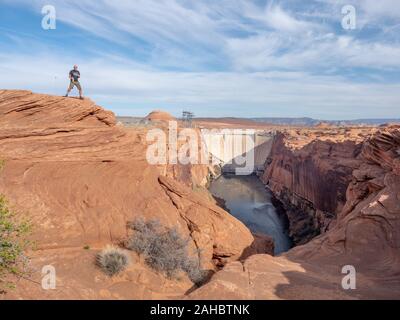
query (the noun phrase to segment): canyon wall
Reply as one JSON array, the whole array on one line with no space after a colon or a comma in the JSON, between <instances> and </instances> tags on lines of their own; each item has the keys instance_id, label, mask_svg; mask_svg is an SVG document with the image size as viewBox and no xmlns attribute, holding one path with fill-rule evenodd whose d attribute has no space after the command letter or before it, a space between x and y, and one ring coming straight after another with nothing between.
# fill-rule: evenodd
<instances>
[{"instance_id":1,"label":"canyon wall","mask_svg":"<svg viewBox=\"0 0 400 320\"><path fill-rule=\"evenodd\" d=\"M231 262L220 272L215 275L209 283L192 294L191 299L219 299L223 298L236 299L399 299L400 295L400 132L400 126L391 126L377 130L359 144L358 140L366 134L357 129L353 133L356 137L349 136L345 137L337 136L338 146L334 147L334 142L317 142L308 147L301 147L294 151L288 151L282 142L278 140L276 152L281 148L283 154L275 153L276 158L271 163L278 172L267 171L265 177L273 179L271 187L278 193L284 188L293 187L302 199L307 197L312 206L335 213L334 221L326 232L278 257L263 255L253 255L243 262ZM328 201L324 204L323 198L318 195L316 185L321 186L321 191L329 190L328 186L323 188L320 181L331 182L333 195L342 194L343 184L347 185L345 196L335 203L327 192ZM356 287L350 290L342 286L346 273L344 267L353 268ZM292 185L300 174L307 162L307 157L312 164L308 164L312 173L309 178L299 178L308 183L298 186ZM339 171L339 182L325 180L322 173L335 172L335 168ZM328 157L326 151L318 156L313 153L317 150L331 150ZM354 169L344 180L340 179L354 165ZM347 138L356 142L353 148L353 143L343 143ZM289 174L292 168L301 172ZM328 149L320 146L333 146Z\"/></svg>"},{"instance_id":2,"label":"canyon wall","mask_svg":"<svg viewBox=\"0 0 400 320\"><path fill-rule=\"evenodd\" d=\"M350 139L339 142L333 141L340 136L340 131L333 139L320 140L317 134L312 134L306 137L304 132L299 134L293 131L276 134L270 157L267 159L265 171L261 178L264 183L269 187L281 202L288 215L290 226L290 234L296 244L304 244L316 236L326 231L331 223L342 209L346 201L346 189L352 178L352 173L361 163L359 156L362 142L358 139ZM326 134L322 132L318 135L325 135L325 138L330 138Z\"/></svg>"}]
</instances>

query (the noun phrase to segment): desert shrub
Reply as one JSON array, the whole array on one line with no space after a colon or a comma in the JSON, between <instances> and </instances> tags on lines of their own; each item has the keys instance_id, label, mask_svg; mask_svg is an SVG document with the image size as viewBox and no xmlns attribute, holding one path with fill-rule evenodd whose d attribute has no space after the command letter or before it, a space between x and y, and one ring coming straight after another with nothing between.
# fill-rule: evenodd
<instances>
[{"instance_id":1,"label":"desert shrub","mask_svg":"<svg viewBox=\"0 0 400 320\"><path fill-rule=\"evenodd\" d=\"M198 258L190 258L188 257L184 262L182 266L182 270L186 273L191 281L198 286L202 285L208 280L210 275L208 271L202 269Z\"/></svg>"},{"instance_id":2,"label":"desert shrub","mask_svg":"<svg viewBox=\"0 0 400 320\"><path fill-rule=\"evenodd\" d=\"M104 249L97 255L96 260L97 265L101 268L104 273L111 277L121 272L128 266L129 262L129 257L126 252L116 247L109 246Z\"/></svg>"},{"instance_id":3,"label":"desert shrub","mask_svg":"<svg viewBox=\"0 0 400 320\"><path fill-rule=\"evenodd\" d=\"M127 241L126 245L127 249L134 251L139 254L145 254L149 250L151 245L156 242L159 231L161 227L159 221L155 220L144 221L143 219L138 219L133 222L128 223L128 228L135 231L135 234Z\"/></svg>"},{"instance_id":4,"label":"desert shrub","mask_svg":"<svg viewBox=\"0 0 400 320\"><path fill-rule=\"evenodd\" d=\"M132 250L145 257L145 262L152 268L157 271L165 273L167 277L172 278L176 277L179 271L185 271L193 283L200 284L204 281L207 273L201 269L198 253L190 257L188 246L189 246L189 239L184 239L175 228L162 227L157 220L144 221L143 219L138 219L127 226L135 232L126 243L126 247L130 250Z\"/></svg>"},{"instance_id":5,"label":"desert shrub","mask_svg":"<svg viewBox=\"0 0 400 320\"><path fill-rule=\"evenodd\" d=\"M26 238L30 231L30 224L26 221L18 221L15 216L15 213L10 209L4 196L0 194L0 291L3 291L7 288L13 287L13 284L5 279L11 274L21 276L26 273L24 270L26 265L27 259L23 252L28 248L29 242Z\"/></svg>"}]
</instances>

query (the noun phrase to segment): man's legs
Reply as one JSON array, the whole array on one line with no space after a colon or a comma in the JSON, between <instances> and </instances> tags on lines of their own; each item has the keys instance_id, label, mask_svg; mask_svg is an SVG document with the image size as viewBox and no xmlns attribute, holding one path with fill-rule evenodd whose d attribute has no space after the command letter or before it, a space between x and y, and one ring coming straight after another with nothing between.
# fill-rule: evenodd
<instances>
[{"instance_id":1,"label":"man's legs","mask_svg":"<svg viewBox=\"0 0 400 320\"><path fill-rule=\"evenodd\" d=\"M69 94L74 87L75 86L76 86L79 92L79 95L80 99L83 99L83 91L79 81L71 81L71 82L68 89L67 88L67 92L65 96L63 97L68 97Z\"/></svg>"},{"instance_id":2,"label":"man's legs","mask_svg":"<svg viewBox=\"0 0 400 320\"><path fill-rule=\"evenodd\" d=\"M67 92L65 96L66 97L68 97L69 93L70 93L74 86L74 85L73 81L71 81L69 86L67 90Z\"/></svg>"},{"instance_id":3,"label":"man's legs","mask_svg":"<svg viewBox=\"0 0 400 320\"><path fill-rule=\"evenodd\" d=\"M79 92L79 95L80 99L83 99L83 91L79 81L76 81L75 84Z\"/></svg>"}]
</instances>

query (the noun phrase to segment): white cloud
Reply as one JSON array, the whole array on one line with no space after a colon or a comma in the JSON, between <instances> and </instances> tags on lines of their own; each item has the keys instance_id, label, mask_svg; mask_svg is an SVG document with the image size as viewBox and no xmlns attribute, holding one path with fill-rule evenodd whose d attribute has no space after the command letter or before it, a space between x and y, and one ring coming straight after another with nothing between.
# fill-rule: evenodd
<instances>
[{"instance_id":1,"label":"white cloud","mask_svg":"<svg viewBox=\"0 0 400 320\"><path fill-rule=\"evenodd\" d=\"M171 0L142 0L117 2L109 0L53 0L14 0L13 3L23 3L34 7L38 13L42 5L52 3L56 6L58 20L137 51L139 45L132 39L140 39L148 45L145 49L148 61L152 66L181 68L188 70L196 70L207 69L210 65L225 64L244 70L248 67L252 70L264 70L268 68L306 68L313 66L328 68L335 64L350 67L363 67L375 69L400 67L400 59L396 59L400 46L399 42L390 43L383 38L371 41L368 37L358 38L358 32L348 33L347 37L340 36L334 26L340 26L341 6L348 4L346 0L311 1L309 5L298 6L303 2L296 0L292 2L298 8L293 11L287 2L269 1L265 4L243 0L232 1L190 0L185 1ZM380 22L387 33L397 27L384 24L383 18L400 17L400 1L394 0L357 0L353 2L357 9L359 24L364 27L370 23ZM305 18L313 15L330 15L336 22L328 24L320 20Z\"/></svg>"},{"instance_id":2,"label":"white cloud","mask_svg":"<svg viewBox=\"0 0 400 320\"><path fill-rule=\"evenodd\" d=\"M394 117L399 100L400 84L387 85L377 84L358 84L352 83L341 77L329 77L313 76L300 72L257 72L249 73L227 72L164 72L128 66L124 64L97 59L92 61L87 61L81 68L84 90L102 106L112 108L121 114L143 115L154 109L165 109L176 113L184 107L192 107L196 114L206 116L210 112L217 116L277 116L281 115L300 116L310 116L329 119L368 117ZM8 76L0 78L0 88L23 88L45 93L64 94L67 84L68 62L74 58L48 55L32 56L28 62L24 56L7 55L1 54L0 59L0 72Z\"/></svg>"},{"instance_id":3,"label":"white cloud","mask_svg":"<svg viewBox=\"0 0 400 320\"><path fill-rule=\"evenodd\" d=\"M246 15L250 18L261 21L266 25L278 31L283 32L294 32L292 33L306 32L314 28L316 26L309 22L296 19L287 12L283 10L280 6L275 4L271 1L262 11L256 6L252 6L250 10L249 9Z\"/></svg>"},{"instance_id":4,"label":"white cloud","mask_svg":"<svg viewBox=\"0 0 400 320\"><path fill-rule=\"evenodd\" d=\"M131 104L142 111L152 108L179 108L183 105L195 106L201 112L212 112L216 115L246 115L253 110L254 115L306 115L324 118L347 118L368 115L372 117L396 117L399 100L399 77L386 78L386 74L400 71L400 44L395 21L400 15L400 1L390 0L374 1L370 0L353 0L358 12L359 29L350 33L340 30L341 6L347 4L347 0L316 0L305 3L301 0L264 2L245 0L201 0L138 0L134 1L90 0L0 0L0 3L19 4L33 8L38 15L43 4L55 4L59 21L77 28L89 41L94 36L106 39L101 50L83 41L79 46L94 53L88 56L79 55L60 44L51 54L45 50L46 44L35 38L27 40L26 35L8 34L16 46L10 52L1 54L0 71L8 76L0 78L0 87L28 88L36 91L62 93L65 89L65 74L72 63L80 63L87 93L118 110ZM361 33L372 27L383 30L375 30L374 36ZM146 57L140 59L135 55L138 51ZM125 48L124 53L117 51L116 46ZM365 73L358 73L357 68L366 69ZM176 73L166 70L180 69Z\"/></svg>"},{"instance_id":5,"label":"white cloud","mask_svg":"<svg viewBox=\"0 0 400 320\"><path fill-rule=\"evenodd\" d=\"M357 0L357 6L360 6L365 13L371 20L374 19L397 18L400 18L400 2L397 0L382 0L378 1L374 0Z\"/></svg>"}]
</instances>

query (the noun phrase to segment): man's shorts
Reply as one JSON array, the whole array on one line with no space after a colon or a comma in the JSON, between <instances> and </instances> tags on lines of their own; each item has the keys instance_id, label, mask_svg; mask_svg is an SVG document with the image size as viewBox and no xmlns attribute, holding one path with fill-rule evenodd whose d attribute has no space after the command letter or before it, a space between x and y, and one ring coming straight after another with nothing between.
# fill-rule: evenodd
<instances>
[{"instance_id":1,"label":"man's shorts","mask_svg":"<svg viewBox=\"0 0 400 320\"><path fill-rule=\"evenodd\" d=\"M75 85L79 91L83 90L81 88L80 82L78 81L72 81L70 82L69 91L71 91L74 87Z\"/></svg>"}]
</instances>

